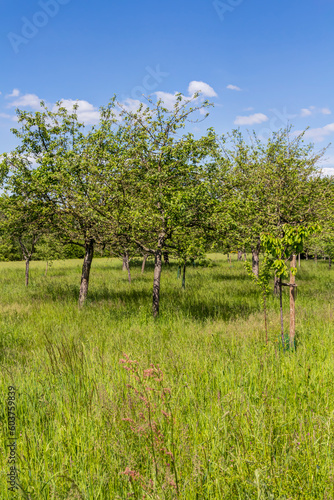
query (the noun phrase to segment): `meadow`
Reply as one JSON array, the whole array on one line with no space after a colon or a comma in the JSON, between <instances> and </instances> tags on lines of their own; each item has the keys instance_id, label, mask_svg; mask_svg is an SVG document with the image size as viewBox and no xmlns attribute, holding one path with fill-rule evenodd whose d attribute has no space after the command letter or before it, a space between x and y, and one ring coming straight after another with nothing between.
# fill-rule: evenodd
<instances>
[{"instance_id":1,"label":"meadow","mask_svg":"<svg viewBox=\"0 0 334 500\"><path fill-rule=\"evenodd\" d=\"M24 262L0 263L0 359L1 415L0 451L0 498L112 500L121 499L255 499L259 500L334 499L334 344L333 301L334 281L326 261L303 261L297 275L296 325L297 351L283 351L280 345L279 300L272 295L269 299L269 344L265 343L264 323L259 292L234 254L231 265L222 254L210 255L211 267L188 267L186 289L182 290L176 263L164 267L162 275L160 317L153 321L151 310L153 263L148 261L144 275L139 261L132 264L132 282L130 286L119 259L94 259L87 303L80 312L77 304L82 262L78 260L55 261L45 277L45 262L32 262L29 288L24 287ZM9 385L15 387L17 447L16 451L19 488L17 493L8 492L8 446L7 397ZM284 310L288 322L288 291L284 289Z\"/></svg>"}]
</instances>

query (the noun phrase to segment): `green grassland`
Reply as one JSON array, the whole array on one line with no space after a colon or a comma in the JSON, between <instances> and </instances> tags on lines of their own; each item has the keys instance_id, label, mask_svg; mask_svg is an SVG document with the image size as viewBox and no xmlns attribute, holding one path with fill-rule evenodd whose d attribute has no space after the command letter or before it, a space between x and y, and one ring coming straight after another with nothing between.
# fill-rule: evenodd
<instances>
[{"instance_id":1,"label":"green grassland","mask_svg":"<svg viewBox=\"0 0 334 500\"><path fill-rule=\"evenodd\" d=\"M296 304L297 352L283 352L279 343L279 302L273 296L269 298L269 343L266 347L260 294L249 278L242 263L233 261L231 266L222 255L211 255L212 267L190 267L187 271L186 289L182 290L176 264L162 270L161 315L156 322L151 317L153 266L149 261L142 276L139 261L133 264L131 286L119 260L97 259L93 262L87 306L80 312L77 306L81 261L55 262L44 277L44 262L32 262L30 288L24 288L24 263L0 263L0 353L1 373L0 498L53 499L227 499L334 499L334 328L333 279L326 262L303 261L297 275L298 293ZM16 388L17 466L20 489L17 495L9 492L6 478L9 468L8 461L7 399L8 385ZM284 290L285 315L288 321L288 291Z\"/></svg>"}]
</instances>

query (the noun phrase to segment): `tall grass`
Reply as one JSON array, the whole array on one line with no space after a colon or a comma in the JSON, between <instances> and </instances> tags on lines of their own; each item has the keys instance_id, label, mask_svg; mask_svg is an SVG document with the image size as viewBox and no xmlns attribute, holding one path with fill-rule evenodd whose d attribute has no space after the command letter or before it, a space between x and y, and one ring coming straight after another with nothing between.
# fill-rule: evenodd
<instances>
[{"instance_id":1,"label":"tall grass","mask_svg":"<svg viewBox=\"0 0 334 500\"><path fill-rule=\"evenodd\" d=\"M24 288L24 263L0 263L1 304L0 309L1 416L0 499L16 497L7 489L8 464L6 399L8 386L16 386L17 464L20 489L16 498L37 499L215 499L334 499L334 449L333 432L334 398L333 374L334 370L333 279L324 262L303 262L297 277L297 352L283 352L279 345L279 304L273 296L269 300L269 345L265 346L263 319L258 291L248 278L242 264L234 261L231 267L220 255L212 255L213 266L208 268L190 267L187 271L186 291L182 290L175 264L162 271L161 316L154 322L151 315L152 264L141 275L139 262L132 267L133 281L130 286L118 260L95 259L93 266L87 306L80 312L77 305L81 266L79 261L56 262L44 277L44 263L34 262L31 266L31 286ZM289 306L285 294L285 310Z\"/></svg>"}]
</instances>

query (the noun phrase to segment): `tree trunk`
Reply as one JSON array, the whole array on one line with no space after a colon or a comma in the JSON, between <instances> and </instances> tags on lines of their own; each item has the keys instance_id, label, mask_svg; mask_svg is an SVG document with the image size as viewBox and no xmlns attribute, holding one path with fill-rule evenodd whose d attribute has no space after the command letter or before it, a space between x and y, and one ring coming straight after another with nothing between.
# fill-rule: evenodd
<instances>
[{"instance_id":1,"label":"tree trunk","mask_svg":"<svg viewBox=\"0 0 334 500\"><path fill-rule=\"evenodd\" d=\"M48 270L48 261L46 261L45 276L47 276Z\"/></svg>"},{"instance_id":2,"label":"tree trunk","mask_svg":"<svg viewBox=\"0 0 334 500\"><path fill-rule=\"evenodd\" d=\"M153 318L157 318L159 314L160 289L160 281L162 266L162 254L161 249L158 249L155 253L154 275L153 290Z\"/></svg>"},{"instance_id":3,"label":"tree trunk","mask_svg":"<svg viewBox=\"0 0 334 500\"><path fill-rule=\"evenodd\" d=\"M274 281L274 295L277 296L279 295L279 278L275 277L277 276L275 274Z\"/></svg>"},{"instance_id":4,"label":"tree trunk","mask_svg":"<svg viewBox=\"0 0 334 500\"><path fill-rule=\"evenodd\" d=\"M165 252L163 252L164 263L167 265L169 265L169 255L167 251Z\"/></svg>"},{"instance_id":5,"label":"tree trunk","mask_svg":"<svg viewBox=\"0 0 334 500\"><path fill-rule=\"evenodd\" d=\"M92 239L85 243L85 254L83 263L81 281L79 297L79 309L83 306L87 297L89 281L91 266L93 258L94 250L94 241Z\"/></svg>"},{"instance_id":6,"label":"tree trunk","mask_svg":"<svg viewBox=\"0 0 334 500\"><path fill-rule=\"evenodd\" d=\"M301 266L301 255L299 252L298 257L298 263L300 269Z\"/></svg>"},{"instance_id":7,"label":"tree trunk","mask_svg":"<svg viewBox=\"0 0 334 500\"><path fill-rule=\"evenodd\" d=\"M245 251L243 255L244 255L244 261L247 261L247 256Z\"/></svg>"},{"instance_id":8,"label":"tree trunk","mask_svg":"<svg viewBox=\"0 0 334 500\"><path fill-rule=\"evenodd\" d=\"M131 277L129 256L128 252L126 252L125 257L126 264L126 268L128 273L128 279L130 285L131 283Z\"/></svg>"},{"instance_id":9,"label":"tree trunk","mask_svg":"<svg viewBox=\"0 0 334 500\"><path fill-rule=\"evenodd\" d=\"M38 240L38 236L34 236L31 244L31 248L30 253L27 248L24 244L20 236L18 239L18 241L21 247L23 257L24 257L26 263L25 276L25 286L27 287L29 283L29 269L30 261L34 253L35 249L35 244L36 244Z\"/></svg>"},{"instance_id":10,"label":"tree trunk","mask_svg":"<svg viewBox=\"0 0 334 500\"><path fill-rule=\"evenodd\" d=\"M295 277L292 272L292 268L296 268L296 257L295 253L292 257L291 263L290 280L290 284L289 288L290 294L290 335L289 334L290 342L290 349L294 349L295 329Z\"/></svg>"},{"instance_id":11,"label":"tree trunk","mask_svg":"<svg viewBox=\"0 0 334 500\"><path fill-rule=\"evenodd\" d=\"M308 252L306 252L305 256L305 260L308 260Z\"/></svg>"},{"instance_id":12,"label":"tree trunk","mask_svg":"<svg viewBox=\"0 0 334 500\"><path fill-rule=\"evenodd\" d=\"M141 271L142 275L144 273L146 262L148 255L146 254L144 254L143 259Z\"/></svg>"},{"instance_id":13,"label":"tree trunk","mask_svg":"<svg viewBox=\"0 0 334 500\"><path fill-rule=\"evenodd\" d=\"M252 270L255 276L258 277L259 277L259 248L257 247L256 249L252 249Z\"/></svg>"},{"instance_id":14,"label":"tree trunk","mask_svg":"<svg viewBox=\"0 0 334 500\"><path fill-rule=\"evenodd\" d=\"M29 281L29 269L30 259L28 258L29 259L25 259L26 266L25 267L25 286L28 287Z\"/></svg>"},{"instance_id":15,"label":"tree trunk","mask_svg":"<svg viewBox=\"0 0 334 500\"><path fill-rule=\"evenodd\" d=\"M282 277L280 277L279 280L279 286L280 304L280 311L281 329L281 340L282 338L283 351L285 351L284 331L283 316L282 294Z\"/></svg>"},{"instance_id":16,"label":"tree trunk","mask_svg":"<svg viewBox=\"0 0 334 500\"><path fill-rule=\"evenodd\" d=\"M331 256L329 256L329 270L331 270L332 263L331 258Z\"/></svg>"},{"instance_id":17,"label":"tree trunk","mask_svg":"<svg viewBox=\"0 0 334 500\"><path fill-rule=\"evenodd\" d=\"M182 284L182 288L185 289L186 273L186 263L184 263L183 266Z\"/></svg>"},{"instance_id":18,"label":"tree trunk","mask_svg":"<svg viewBox=\"0 0 334 500\"><path fill-rule=\"evenodd\" d=\"M267 317L267 306L266 302L267 296L266 298L266 293L264 293L263 296L264 314L265 332L266 340L266 344L268 344L268 334Z\"/></svg>"},{"instance_id":19,"label":"tree trunk","mask_svg":"<svg viewBox=\"0 0 334 500\"><path fill-rule=\"evenodd\" d=\"M242 259L242 251L240 250L238 250L238 261L241 261Z\"/></svg>"},{"instance_id":20,"label":"tree trunk","mask_svg":"<svg viewBox=\"0 0 334 500\"><path fill-rule=\"evenodd\" d=\"M126 256L126 254L123 254L123 258L122 271L127 271Z\"/></svg>"}]
</instances>

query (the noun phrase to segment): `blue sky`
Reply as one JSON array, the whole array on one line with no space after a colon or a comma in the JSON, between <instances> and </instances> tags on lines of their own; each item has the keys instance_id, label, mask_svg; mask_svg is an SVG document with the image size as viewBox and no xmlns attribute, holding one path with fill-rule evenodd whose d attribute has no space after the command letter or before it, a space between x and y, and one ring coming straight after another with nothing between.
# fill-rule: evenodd
<instances>
[{"instance_id":1,"label":"blue sky","mask_svg":"<svg viewBox=\"0 0 334 500\"><path fill-rule=\"evenodd\" d=\"M333 142L327 153L328 160L323 166L332 168L328 172L334 173L334 28L334 0L190 0L162 2L139 1L28 0L3 2L0 23L1 70L0 91L0 152L8 151L17 144L9 129L15 125L15 107L36 110L40 98L51 104L63 98L69 107L74 100L80 100L81 118L89 124L97 120L99 106L106 104L115 93L130 108L141 94L155 94L172 103L175 91L190 95L195 90L202 90L215 105L208 119L193 127L198 133L211 126L220 134L239 126L245 132L254 128L263 138L290 122L298 131L310 126L307 138L321 148Z\"/></svg>"}]
</instances>

